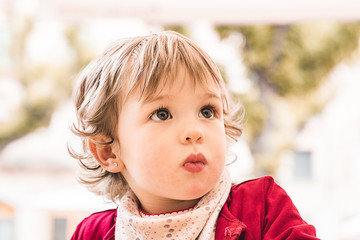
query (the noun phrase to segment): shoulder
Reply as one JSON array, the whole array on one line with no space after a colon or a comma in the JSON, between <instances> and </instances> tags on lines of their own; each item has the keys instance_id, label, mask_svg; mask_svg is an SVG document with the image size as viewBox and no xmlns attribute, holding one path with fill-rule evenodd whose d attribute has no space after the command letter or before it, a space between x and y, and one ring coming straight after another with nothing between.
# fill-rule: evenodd
<instances>
[{"instance_id":1,"label":"shoulder","mask_svg":"<svg viewBox=\"0 0 360 240\"><path fill-rule=\"evenodd\" d=\"M259 194L264 196L265 195L271 190L275 188L275 190L283 190L280 186L276 184L274 179L270 176L266 176L264 177L258 178L245 181L239 184L233 185L231 189L231 193L230 196L235 196L240 195L244 196L244 194L249 197L254 197L259 196Z\"/></svg>"},{"instance_id":2,"label":"shoulder","mask_svg":"<svg viewBox=\"0 0 360 240\"><path fill-rule=\"evenodd\" d=\"M297 211L294 206L292 201L284 189L278 185L275 181L273 177L269 176L265 176L260 178L249 180L239 184L232 186L230 196L237 198L238 197L250 199L257 203L264 203L259 205L267 209L264 210L268 210L268 207L275 208L273 207L278 206L281 208L288 206L294 209L294 211Z\"/></svg>"},{"instance_id":3,"label":"shoulder","mask_svg":"<svg viewBox=\"0 0 360 240\"><path fill-rule=\"evenodd\" d=\"M272 177L267 176L251 180L232 186L232 188L227 203L227 207L233 216L244 223L248 227L247 235L251 235L255 232L260 233L263 239L316 239L315 229L313 226L309 225L301 218L300 214L285 190L278 185Z\"/></svg>"},{"instance_id":4,"label":"shoulder","mask_svg":"<svg viewBox=\"0 0 360 240\"><path fill-rule=\"evenodd\" d=\"M264 218L268 217L274 209L279 211L285 207L294 212L298 214L297 210L292 201L284 189L279 186L272 177L268 176L259 178L246 181L236 185L233 185L230 192L228 200L229 208L237 212L239 208L243 209L244 208L250 210L249 214L257 213L259 217ZM242 213L248 212L243 210L242 210Z\"/></svg>"},{"instance_id":5,"label":"shoulder","mask_svg":"<svg viewBox=\"0 0 360 240\"><path fill-rule=\"evenodd\" d=\"M227 202L227 205L230 211L238 217L247 219L252 215L252 219L256 214L258 220L264 217L267 203L269 196L270 191L275 188L275 192L279 191L283 191L275 182L273 178L269 176L264 177L248 180L238 184L232 186Z\"/></svg>"},{"instance_id":6,"label":"shoulder","mask_svg":"<svg viewBox=\"0 0 360 240\"><path fill-rule=\"evenodd\" d=\"M111 234L111 230L115 228L116 213L116 209L113 209L94 213L82 220L77 227L71 239L71 240L82 239L104 239L107 235Z\"/></svg>"}]
</instances>

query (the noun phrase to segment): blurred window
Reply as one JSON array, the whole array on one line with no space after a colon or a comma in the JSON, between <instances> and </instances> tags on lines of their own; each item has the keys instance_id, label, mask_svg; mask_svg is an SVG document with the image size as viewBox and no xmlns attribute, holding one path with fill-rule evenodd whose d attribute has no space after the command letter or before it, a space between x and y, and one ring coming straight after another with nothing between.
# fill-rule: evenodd
<instances>
[{"instance_id":1,"label":"blurred window","mask_svg":"<svg viewBox=\"0 0 360 240\"><path fill-rule=\"evenodd\" d=\"M0 202L0 239L3 240L13 240L14 238L14 219L13 221L14 215L14 211L13 207L7 204Z\"/></svg>"},{"instance_id":2,"label":"blurred window","mask_svg":"<svg viewBox=\"0 0 360 240\"><path fill-rule=\"evenodd\" d=\"M311 152L303 151L295 151L294 154L294 160L295 164L294 175L297 180L307 180L311 179L312 175L312 169L311 164L312 166L311 157Z\"/></svg>"},{"instance_id":3,"label":"blurred window","mask_svg":"<svg viewBox=\"0 0 360 240\"><path fill-rule=\"evenodd\" d=\"M13 240L14 238L14 223L12 219L0 219L0 239L3 240Z\"/></svg>"},{"instance_id":4,"label":"blurred window","mask_svg":"<svg viewBox=\"0 0 360 240\"><path fill-rule=\"evenodd\" d=\"M55 218L53 222L54 226L54 232L53 239L56 240L66 240L66 233L67 219L63 218Z\"/></svg>"}]
</instances>

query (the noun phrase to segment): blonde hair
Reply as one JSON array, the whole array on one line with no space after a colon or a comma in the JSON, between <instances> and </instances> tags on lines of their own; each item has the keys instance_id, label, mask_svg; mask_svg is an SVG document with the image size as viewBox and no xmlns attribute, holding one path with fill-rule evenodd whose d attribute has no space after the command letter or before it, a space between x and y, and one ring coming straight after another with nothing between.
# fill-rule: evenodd
<instances>
[{"instance_id":1,"label":"blonde hair","mask_svg":"<svg viewBox=\"0 0 360 240\"><path fill-rule=\"evenodd\" d=\"M178 66L182 64L193 77L194 83L198 82L204 86L211 81L218 86L222 93L224 124L226 135L231 139L237 139L242 133L241 116L237 121L234 117L238 109L234 108L226 90L225 85L218 68L209 56L192 41L179 33L168 31L162 33L123 39L115 42L108 47L102 55L92 61L81 73L78 79L78 83L74 90L74 101L76 110L77 120L72 127L72 131L82 139L82 153L76 152L69 147L70 154L79 161L84 171L79 180L92 191L98 194L103 195L114 201L121 196L130 188L121 173L111 173L102 168L90 152L88 148L88 139L99 134L107 136L112 140L104 144L111 144L115 141L121 141L116 134L117 124L122 104L130 94L136 91L140 92L140 99L148 99L158 92L160 87L171 82Z\"/></svg>"}]
</instances>

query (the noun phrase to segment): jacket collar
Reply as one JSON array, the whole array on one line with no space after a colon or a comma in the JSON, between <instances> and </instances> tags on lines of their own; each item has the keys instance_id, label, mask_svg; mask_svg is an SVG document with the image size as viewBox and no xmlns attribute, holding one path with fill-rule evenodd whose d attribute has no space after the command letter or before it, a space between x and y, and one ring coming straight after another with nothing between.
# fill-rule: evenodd
<instances>
[{"instance_id":1,"label":"jacket collar","mask_svg":"<svg viewBox=\"0 0 360 240\"><path fill-rule=\"evenodd\" d=\"M103 240L115 240L115 223L110 229L105 236Z\"/></svg>"},{"instance_id":2,"label":"jacket collar","mask_svg":"<svg viewBox=\"0 0 360 240\"><path fill-rule=\"evenodd\" d=\"M113 224L102 240L115 240L115 230L117 215L117 209L115 209L114 212L113 220Z\"/></svg>"}]
</instances>

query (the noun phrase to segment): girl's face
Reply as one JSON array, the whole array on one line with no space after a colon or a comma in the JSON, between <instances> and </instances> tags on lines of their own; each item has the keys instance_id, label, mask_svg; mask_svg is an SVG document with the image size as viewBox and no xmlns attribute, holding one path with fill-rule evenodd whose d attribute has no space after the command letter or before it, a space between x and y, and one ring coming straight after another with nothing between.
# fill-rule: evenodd
<instances>
[{"instance_id":1,"label":"girl's face","mask_svg":"<svg viewBox=\"0 0 360 240\"><path fill-rule=\"evenodd\" d=\"M123 105L118 124L118 135L120 142L118 155L125 166L122 173L131 188L139 199L142 209L149 213L156 213L173 211L192 207L198 200L215 186L224 168L226 151L226 138L223 117L223 110L220 90L216 85L204 87L200 84L194 85L191 77L185 69L180 67L172 86L165 86L161 93L153 99L146 101L139 100L138 94L132 94Z\"/></svg>"}]
</instances>

